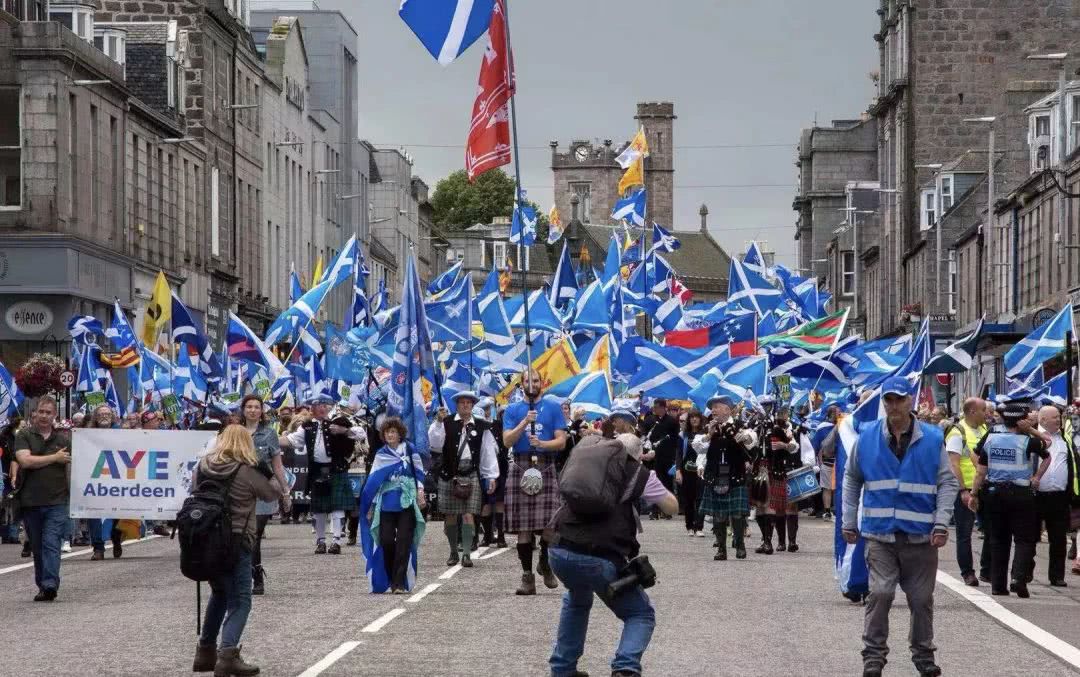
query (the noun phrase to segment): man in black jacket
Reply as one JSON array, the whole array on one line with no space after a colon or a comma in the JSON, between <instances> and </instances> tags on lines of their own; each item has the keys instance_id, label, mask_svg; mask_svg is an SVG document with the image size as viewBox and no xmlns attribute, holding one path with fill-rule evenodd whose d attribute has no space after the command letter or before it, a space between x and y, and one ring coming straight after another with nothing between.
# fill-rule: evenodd
<instances>
[{"instance_id":1,"label":"man in black jacket","mask_svg":"<svg viewBox=\"0 0 1080 677\"><path fill-rule=\"evenodd\" d=\"M652 453L652 461L646 464L656 471L657 477L668 491L674 491L674 479L671 469L675 462L677 446L679 442L679 430L678 421L667 413L667 401L661 397L653 401L651 413L645 416L642 426L644 433L646 454ZM660 510L654 507L650 515L651 520L660 517Z\"/></svg>"}]
</instances>

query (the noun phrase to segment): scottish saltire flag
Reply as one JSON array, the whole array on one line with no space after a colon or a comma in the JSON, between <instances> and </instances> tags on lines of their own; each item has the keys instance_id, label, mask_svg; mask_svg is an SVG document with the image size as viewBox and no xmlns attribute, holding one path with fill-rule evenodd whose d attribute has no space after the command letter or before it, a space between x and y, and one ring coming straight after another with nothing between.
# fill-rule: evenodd
<instances>
[{"instance_id":1,"label":"scottish saltire flag","mask_svg":"<svg viewBox=\"0 0 1080 677\"><path fill-rule=\"evenodd\" d=\"M564 242L561 255L553 277L549 297L549 301L553 307L562 309L575 298L578 292L577 279L569 253L567 242Z\"/></svg>"},{"instance_id":2,"label":"scottish saltire flag","mask_svg":"<svg viewBox=\"0 0 1080 677\"><path fill-rule=\"evenodd\" d=\"M660 225L653 222L652 243L648 253L663 252L672 252L678 250L681 246L679 239Z\"/></svg>"},{"instance_id":3,"label":"scottish saltire flag","mask_svg":"<svg viewBox=\"0 0 1080 677\"><path fill-rule=\"evenodd\" d=\"M837 313L818 320L811 321L790 331L761 338L759 342L761 346L781 346L799 348L810 351L827 352L832 352L836 347L845 327L848 314L848 308Z\"/></svg>"},{"instance_id":4,"label":"scottish saltire flag","mask_svg":"<svg viewBox=\"0 0 1080 677\"><path fill-rule=\"evenodd\" d=\"M1068 376L1067 372L1064 372L1046 381L1035 399L1043 404L1052 404L1061 407L1067 407L1069 400L1068 382L1067 380Z\"/></svg>"},{"instance_id":5,"label":"scottish saltire flag","mask_svg":"<svg viewBox=\"0 0 1080 677\"><path fill-rule=\"evenodd\" d=\"M173 372L173 390L175 394L196 402L206 402L208 394L208 384L200 369L193 367L188 349L184 346L178 353L176 366Z\"/></svg>"},{"instance_id":6,"label":"scottish saltire flag","mask_svg":"<svg viewBox=\"0 0 1080 677\"><path fill-rule=\"evenodd\" d=\"M453 286L442 291L436 298L423 304L427 319L427 324L430 330L430 340L438 342L453 341L469 341L471 336L473 287L471 276L462 274Z\"/></svg>"},{"instance_id":7,"label":"scottish saltire flag","mask_svg":"<svg viewBox=\"0 0 1080 677\"><path fill-rule=\"evenodd\" d=\"M509 242L516 245L532 246L536 242L537 224L538 220L536 211L532 206L518 201L513 213Z\"/></svg>"},{"instance_id":8,"label":"scottish saltire flag","mask_svg":"<svg viewBox=\"0 0 1080 677\"><path fill-rule=\"evenodd\" d=\"M106 372L104 388L105 394L105 403L121 418L126 415L126 410L123 402L119 396L111 372Z\"/></svg>"},{"instance_id":9,"label":"scottish saltire flag","mask_svg":"<svg viewBox=\"0 0 1080 677\"><path fill-rule=\"evenodd\" d=\"M281 341L292 340L299 342L301 351L304 356L320 353L321 348L314 320L327 295L334 285L334 279L327 279L306 292L297 302L281 313L268 330L265 339L266 345L275 345Z\"/></svg>"},{"instance_id":10,"label":"scottish saltire flag","mask_svg":"<svg viewBox=\"0 0 1080 677\"><path fill-rule=\"evenodd\" d=\"M324 356L325 362L325 371L328 377L352 384L360 383L367 377L373 361L369 342L375 335L375 329L367 327L358 327L346 332L342 332L328 322L325 329L326 347Z\"/></svg>"},{"instance_id":11,"label":"scottish saltire flag","mask_svg":"<svg viewBox=\"0 0 1080 677\"><path fill-rule=\"evenodd\" d=\"M876 385L895 372L908 359L908 355L897 355L885 352L871 352L865 354L854 367L847 370L852 383L857 386Z\"/></svg>"},{"instance_id":12,"label":"scottish saltire flag","mask_svg":"<svg viewBox=\"0 0 1080 677\"><path fill-rule=\"evenodd\" d=\"M369 591L373 593L384 593L390 588L391 580L386 574L385 555L378 539L372 537L372 533L378 533L381 510L377 509L380 498L380 489L388 482L412 485L411 491L407 486L403 491L404 495L413 495L417 486L423 486L425 477L423 460L414 443L406 443L395 450L385 446L377 451L363 488L359 503L361 543L363 553L365 570L369 583ZM426 527L422 512L414 501L404 509L413 510L416 520L405 581L407 590L412 590L415 584L418 561L418 549ZM367 519L370 512L373 519Z\"/></svg>"},{"instance_id":13,"label":"scottish saltire flag","mask_svg":"<svg viewBox=\"0 0 1080 677\"><path fill-rule=\"evenodd\" d=\"M598 279L579 292L575 302L575 314L571 326L572 330L586 330L604 334L609 331L611 320L608 304L601 283Z\"/></svg>"},{"instance_id":14,"label":"scottish saltire flag","mask_svg":"<svg viewBox=\"0 0 1080 677\"><path fill-rule=\"evenodd\" d=\"M647 193L645 188L641 188L628 196L617 200L610 217L614 220L623 220L639 227L643 227L645 222L646 203Z\"/></svg>"},{"instance_id":15,"label":"scottish saltire flag","mask_svg":"<svg viewBox=\"0 0 1080 677\"><path fill-rule=\"evenodd\" d=\"M388 291L386 287L385 280L380 279L377 291L370 303L370 309L373 317L389 309Z\"/></svg>"},{"instance_id":16,"label":"scottish saltire flag","mask_svg":"<svg viewBox=\"0 0 1080 677\"><path fill-rule=\"evenodd\" d=\"M771 272L766 264L764 255L761 250L759 245L756 241L752 241L749 246L747 251L743 258L743 265L750 270L766 278Z\"/></svg>"},{"instance_id":17,"label":"scottish saltire flag","mask_svg":"<svg viewBox=\"0 0 1080 677\"><path fill-rule=\"evenodd\" d=\"M434 361L428 324L422 297L422 289L416 268L415 257L410 253L407 260L398 327L394 339L395 349L391 374L391 386L386 398L389 414L401 417L408 431L407 439L411 440L422 453L428 453L427 422L422 382L426 378L434 382Z\"/></svg>"},{"instance_id":18,"label":"scottish saltire flag","mask_svg":"<svg viewBox=\"0 0 1080 677\"><path fill-rule=\"evenodd\" d=\"M299 277L295 270L295 263L290 263L289 292L289 299L290 305L294 304L303 295L304 290Z\"/></svg>"},{"instance_id":19,"label":"scottish saltire flag","mask_svg":"<svg viewBox=\"0 0 1080 677\"><path fill-rule=\"evenodd\" d=\"M601 277L606 292L610 293L616 281L620 279L621 273L621 247L614 232L613 233L609 243L603 271Z\"/></svg>"},{"instance_id":20,"label":"scottish saltire flag","mask_svg":"<svg viewBox=\"0 0 1080 677\"><path fill-rule=\"evenodd\" d=\"M1006 353L1003 359L1006 377L1015 379L1024 376L1065 349L1067 336L1070 331L1075 340L1076 335L1073 324L1072 304L1066 303L1062 310L1052 318L1035 329Z\"/></svg>"},{"instance_id":21,"label":"scottish saltire flag","mask_svg":"<svg viewBox=\"0 0 1080 677\"><path fill-rule=\"evenodd\" d=\"M78 373L76 385L76 392L102 392L102 380L108 376L109 372L102 365L100 359L100 348L93 344L88 344L80 352L78 358Z\"/></svg>"},{"instance_id":22,"label":"scottish saltire flag","mask_svg":"<svg viewBox=\"0 0 1080 677\"><path fill-rule=\"evenodd\" d=\"M978 343L981 336L985 318L981 318L974 330L948 346L940 353L932 356L922 371L927 374L958 373L969 370L974 363Z\"/></svg>"},{"instance_id":23,"label":"scottish saltire flag","mask_svg":"<svg viewBox=\"0 0 1080 677\"><path fill-rule=\"evenodd\" d=\"M465 361L455 360L450 362L445 371L443 377L441 389L442 400L441 405L452 411L454 410L453 398L457 393L469 390L474 390L474 384L476 380L476 376Z\"/></svg>"},{"instance_id":24,"label":"scottish saltire flag","mask_svg":"<svg viewBox=\"0 0 1080 677\"><path fill-rule=\"evenodd\" d=\"M474 298L474 320L479 320L483 326L484 336L484 341L492 347L504 349L514 346L514 340L508 317L501 297L499 281L499 271L493 267L480 293Z\"/></svg>"},{"instance_id":25,"label":"scottish saltire flag","mask_svg":"<svg viewBox=\"0 0 1080 677\"><path fill-rule=\"evenodd\" d=\"M530 293L528 309L528 325L531 330L539 330L551 332L558 332L562 331L563 320L551 305L543 291L538 289ZM504 304L507 312L511 319L511 328L516 329L525 329L525 316L521 294L517 295L506 300Z\"/></svg>"},{"instance_id":26,"label":"scottish saltire flag","mask_svg":"<svg viewBox=\"0 0 1080 677\"><path fill-rule=\"evenodd\" d=\"M546 391L545 396L561 401L570 399L572 410L585 409L585 420L597 420L611 415L612 405L610 386L607 376L603 371L586 371L563 381L553 386Z\"/></svg>"},{"instance_id":27,"label":"scottish saltire flag","mask_svg":"<svg viewBox=\"0 0 1080 677\"><path fill-rule=\"evenodd\" d=\"M355 249L356 256L353 267L353 289L352 302L347 314L345 326L348 330L360 326L371 326L373 318L366 292L367 279L371 272L366 267L362 248L358 245ZM295 303L295 298L290 303Z\"/></svg>"},{"instance_id":28,"label":"scottish saltire flag","mask_svg":"<svg viewBox=\"0 0 1080 677\"><path fill-rule=\"evenodd\" d=\"M770 375L774 377L779 375L790 374L793 378L814 379L828 379L846 385L850 380L843 365L837 358L837 352L826 354L801 348L784 347L769 348L771 371Z\"/></svg>"},{"instance_id":29,"label":"scottish saltire flag","mask_svg":"<svg viewBox=\"0 0 1080 677\"><path fill-rule=\"evenodd\" d=\"M6 419L16 414L24 399L12 374L0 362L0 417Z\"/></svg>"},{"instance_id":30,"label":"scottish saltire flag","mask_svg":"<svg viewBox=\"0 0 1080 677\"><path fill-rule=\"evenodd\" d=\"M736 304L762 315L767 311L776 309L782 303L781 292L759 274L747 268L736 258L732 258L729 270L729 283L727 300L728 304Z\"/></svg>"},{"instance_id":31,"label":"scottish saltire flag","mask_svg":"<svg viewBox=\"0 0 1080 677\"><path fill-rule=\"evenodd\" d=\"M676 330L680 325L683 320L684 314L682 304L677 296L671 296L661 304L660 304L655 313L654 318L659 325L666 332L670 332Z\"/></svg>"},{"instance_id":32,"label":"scottish saltire flag","mask_svg":"<svg viewBox=\"0 0 1080 677\"><path fill-rule=\"evenodd\" d=\"M674 399L683 399L689 390L697 386L701 378L712 368L729 358L728 345L714 346L706 349L694 350L646 344L637 346L635 352L638 368L629 381L628 391L634 393L643 391L647 397L660 397Z\"/></svg>"},{"instance_id":33,"label":"scottish saltire flag","mask_svg":"<svg viewBox=\"0 0 1080 677\"><path fill-rule=\"evenodd\" d=\"M194 349L199 356L198 366L201 373L208 379L217 379L223 377L223 369L215 353L205 332L197 326L189 311L176 294L172 292L171 312L172 316L172 342L181 343Z\"/></svg>"},{"instance_id":34,"label":"scottish saltire flag","mask_svg":"<svg viewBox=\"0 0 1080 677\"><path fill-rule=\"evenodd\" d=\"M285 369L281 362L253 332L247 326L243 321L230 311L226 335L226 350L231 360L244 360L260 366L268 370L270 374L279 375L284 373Z\"/></svg>"},{"instance_id":35,"label":"scottish saltire flag","mask_svg":"<svg viewBox=\"0 0 1080 677\"><path fill-rule=\"evenodd\" d=\"M354 233L349 239L331 262L318 282L330 282L331 288L352 277L355 269L357 254L359 247Z\"/></svg>"},{"instance_id":36,"label":"scottish saltire flag","mask_svg":"<svg viewBox=\"0 0 1080 677\"><path fill-rule=\"evenodd\" d=\"M769 381L769 368L767 356L739 357L725 360L707 371L697 386L688 392L689 397L701 411L707 411L707 400L716 395L727 395L737 402L743 402L750 406L757 406L758 399L767 394Z\"/></svg>"},{"instance_id":37,"label":"scottish saltire flag","mask_svg":"<svg viewBox=\"0 0 1080 677\"><path fill-rule=\"evenodd\" d=\"M117 352L110 358L110 362L113 367L132 367L138 364L140 360L139 344L122 308L117 299L114 303L114 310L112 322L109 328L105 330L105 336L110 339L113 347Z\"/></svg>"},{"instance_id":38,"label":"scottish saltire flag","mask_svg":"<svg viewBox=\"0 0 1080 677\"><path fill-rule=\"evenodd\" d=\"M495 0L403 0L399 9L399 15L435 59L444 66L452 62L487 31Z\"/></svg>"},{"instance_id":39,"label":"scottish saltire flag","mask_svg":"<svg viewBox=\"0 0 1080 677\"><path fill-rule=\"evenodd\" d=\"M911 382L917 384L931 355L932 342L929 331L929 318L925 318L922 323L920 330L912 346L911 352L901 366L891 375L906 378Z\"/></svg>"},{"instance_id":40,"label":"scottish saltire flag","mask_svg":"<svg viewBox=\"0 0 1080 677\"><path fill-rule=\"evenodd\" d=\"M453 287L462 273L464 261L459 261L432 280L427 287L427 292L434 297L437 298L439 294Z\"/></svg>"},{"instance_id":41,"label":"scottish saltire flag","mask_svg":"<svg viewBox=\"0 0 1080 677\"><path fill-rule=\"evenodd\" d=\"M822 304L818 288L815 280L801 277L779 264L773 269L780 283L785 299L796 308L805 320L819 319L824 313L821 312ZM759 266L746 266L756 270Z\"/></svg>"},{"instance_id":42,"label":"scottish saltire flag","mask_svg":"<svg viewBox=\"0 0 1080 677\"><path fill-rule=\"evenodd\" d=\"M93 316L83 316L75 315L69 320L68 329L74 343L78 346L97 345L97 336L104 333L102 322Z\"/></svg>"},{"instance_id":43,"label":"scottish saltire flag","mask_svg":"<svg viewBox=\"0 0 1080 677\"><path fill-rule=\"evenodd\" d=\"M835 522L834 527L834 571L841 593L858 602L869 589L869 576L865 558L865 540L860 536L855 544L847 544L842 535L843 501L834 501ZM838 423L837 434L836 455L834 469L835 484L838 494L842 493L843 477L848 459L858 440L858 433L854 425L855 416L843 416Z\"/></svg>"}]
</instances>

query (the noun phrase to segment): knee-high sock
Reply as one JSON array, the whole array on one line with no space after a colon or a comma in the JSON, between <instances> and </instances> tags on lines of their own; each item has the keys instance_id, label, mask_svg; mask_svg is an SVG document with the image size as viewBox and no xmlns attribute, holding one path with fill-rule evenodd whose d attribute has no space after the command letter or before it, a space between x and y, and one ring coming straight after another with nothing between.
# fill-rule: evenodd
<instances>
[{"instance_id":1,"label":"knee-high sock","mask_svg":"<svg viewBox=\"0 0 1080 677\"><path fill-rule=\"evenodd\" d=\"M518 556L522 566L523 572L532 574L533 566L532 558L534 547L530 538L528 541L523 542L519 540L517 547Z\"/></svg>"},{"instance_id":2,"label":"knee-high sock","mask_svg":"<svg viewBox=\"0 0 1080 677\"><path fill-rule=\"evenodd\" d=\"M762 540L771 544L773 532L773 516L769 515L758 515L756 518L761 534Z\"/></svg>"},{"instance_id":3,"label":"knee-high sock","mask_svg":"<svg viewBox=\"0 0 1080 677\"><path fill-rule=\"evenodd\" d=\"M327 514L325 513L317 513L313 515L315 523L314 526L315 530L316 542L325 542Z\"/></svg>"},{"instance_id":4,"label":"knee-high sock","mask_svg":"<svg viewBox=\"0 0 1080 677\"><path fill-rule=\"evenodd\" d=\"M736 549L745 549L744 536L745 538L746 519L742 517L732 519L733 539L733 544Z\"/></svg>"},{"instance_id":5,"label":"knee-high sock","mask_svg":"<svg viewBox=\"0 0 1080 677\"><path fill-rule=\"evenodd\" d=\"M782 545L786 545L788 538L787 540L785 529L785 515L774 515L772 519L776 534L778 543Z\"/></svg>"},{"instance_id":6,"label":"knee-high sock","mask_svg":"<svg viewBox=\"0 0 1080 677\"><path fill-rule=\"evenodd\" d=\"M448 516L444 520L444 532L449 543L451 556L457 554L459 534L459 526L456 518Z\"/></svg>"},{"instance_id":7,"label":"knee-high sock","mask_svg":"<svg viewBox=\"0 0 1080 677\"><path fill-rule=\"evenodd\" d=\"M727 523L714 520L713 531L716 537L716 541L719 550L726 550L727 540Z\"/></svg>"},{"instance_id":8,"label":"knee-high sock","mask_svg":"<svg viewBox=\"0 0 1080 677\"><path fill-rule=\"evenodd\" d=\"M470 553L474 534L475 526L474 524L463 523L461 526L462 537L462 541L464 548L466 554Z\"/></svg>"},{"instance_id":9,"label":"knee-high sock","mask_svg":"<svg viewBox=\"0 0 1080 677\"><path fill-rule=\"evenodd\" d=\"M541 536L540 541L540 550L539 561L542 565L542 566L546 567L548 563L548 544Z\"/></svg>"},{"instance_id":10,"label":"knee-high sock","mask_svg":"<svg viewBox=\"0 0 1080 677\"><path fill-rule=\"evenodd\" d=\"M786 516L786 525L788 540L790 544L796 544L799 525L799 517L797 513L795 514L790 514Z\"/></svg>"},{"instance_id":11,"label":"knee-high sock","mask_svg":"<svg viewBox=\"0 0 1080 677\"><path fill-rule=\"evenodd\" d=\"M330 514L333 537L333 542L340 544L343 533L345 514L344 510L337 510Z\"/></svg>"},{"instance_id":12,"label":"knee-high sock","mask_svg":"<svg viewBox=\"0 0 1080 677\"><path fill-rule=\"evenodd\" d=\"M505 514L502 512L496 512L494 516L494 521L497 532L497 537L505 540L504 524L504 520Z\"/></svg>"},{"instance_id":13,"label":"knee-high sock","mask_svg":"<svg viewBox=\"0 0 1080 677\"><path fill-rule=\"evenodd\" d=\"M493 515L489 514L481 517L480 522L484 535L484 542L491 542L495 540L495 536L492 525L493 525Z\"/></svg>"}]
</instances>

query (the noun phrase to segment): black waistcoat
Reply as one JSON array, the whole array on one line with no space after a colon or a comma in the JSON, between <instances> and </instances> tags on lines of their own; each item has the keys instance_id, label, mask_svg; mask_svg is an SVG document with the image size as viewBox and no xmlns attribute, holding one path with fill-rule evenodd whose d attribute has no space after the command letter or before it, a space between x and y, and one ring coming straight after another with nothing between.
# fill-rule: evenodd
<instances>
[{"instance_id":1,"label":"black waistcoat","mask_svg":"<svg viewBox=\"0 0 1080 677\"><path fill-rule=\"evenodd\" d=\"M460 446L464 425L463 421L450 417L443 421L445 436L440 471L440 475L444 480L448 480L455 476L459 475ZM466 474L479 474L483 436L490 426L487 422L473 418L469 425L469 435L466 443L471 452L472 466Z\"/></svg>"},{"instance_id":2,"label":"black waistcoat","mask_svg":"<svg viewBox=\"0 0 1080 677\"><path fill-rule=\"evenodd\" d=\"M349 462L355 447L355 443L347 434L339 435L331 434L329 429L331 425L329 421L322 421L322 434L327 454L330 459L329 467L331 473L339 473L348 472ZM318 463L314 460L314 449L317 437L317 432L320 422L312 419L302 425L305 437L305 444L307 449L309 469L324 467L328 464Z\"/></svg>"}]
</instances>

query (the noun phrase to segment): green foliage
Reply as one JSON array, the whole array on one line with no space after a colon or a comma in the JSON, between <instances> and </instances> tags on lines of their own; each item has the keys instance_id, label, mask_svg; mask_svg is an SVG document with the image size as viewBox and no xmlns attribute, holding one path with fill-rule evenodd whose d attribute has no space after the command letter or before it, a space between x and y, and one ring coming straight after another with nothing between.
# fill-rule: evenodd
<instances>
[{"instance_id":1,"label":"green foliage","mask_svg":"<svg viewBox=\"0 0 1080 677\"><path fill-rule=\"evenodd\" d=\"M465 170L458 170L438 182L431 200L436 225L447 231L461 230L480 223L489 224L497 217L511 217L514 195L514 180L501 170L492 170L480 175L474 183L469 183Z\"/></svg>"}]
</instances>

